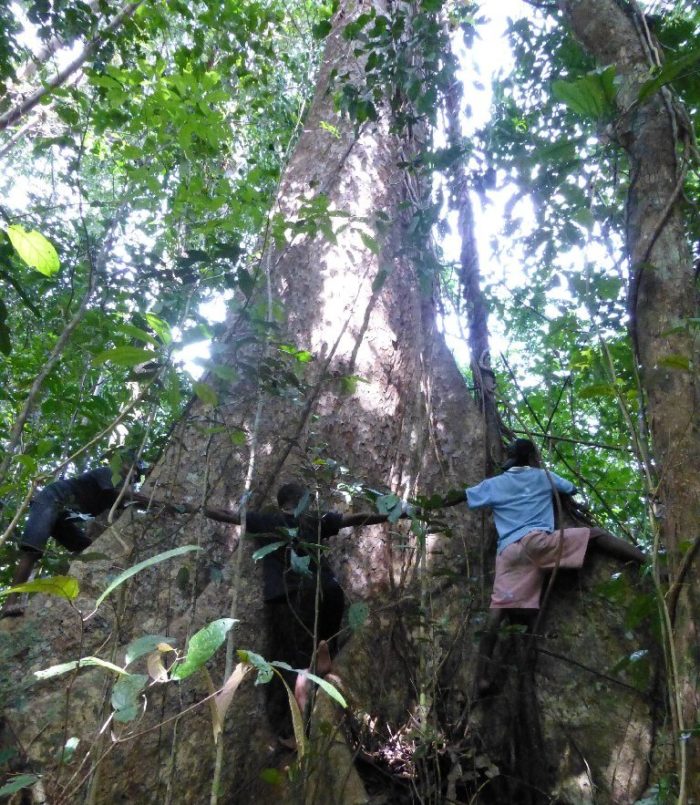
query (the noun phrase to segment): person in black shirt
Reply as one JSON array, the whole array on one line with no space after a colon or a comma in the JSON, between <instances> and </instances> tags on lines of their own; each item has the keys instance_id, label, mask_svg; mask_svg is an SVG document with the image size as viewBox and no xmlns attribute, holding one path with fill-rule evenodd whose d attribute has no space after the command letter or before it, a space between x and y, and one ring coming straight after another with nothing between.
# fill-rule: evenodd
<instances>
[{"instance_id":1,"label":"person in black shirt","mask_svg":"<svg viewBox=\"0 0 700 805\"><path fill-rule=\"evenodd\" d=\"M114 485L112 468L104 467L89 471L72 478L51 483L39 492L30 504L30 512L20 544L19 559L13 575L12 586L22 584L28 580L36 563L42 556L49 538L53 538L71 552L80 553L92 543L79 525L80 519L79 514L98 515L112 507L119 496L123 483L132 467L134 461L125 459L121 472L121 483ZM0 617L22 616L24 610L19 604L19 594L10 594L0 612ZM140 473L143 469L139 464L136 471Z\"/></svg>"},{"instance_id":2,"label":"person in black shirt","mask_svg":"<svg viewBox=\"0 0 700 805\"><path fill-rule=\"evenodd\" d=\"M268 613L269 629L273 643L274 659L283 661L295 668L308 668L322 677L331 671L332 656L336 653L336 636L340 629L344 610L344 594L332 570L323 557L322 543L344 528L384 523L389 519L389 515L376 513L342 514L335 512L299 512L304 500L308 501L308 490L302 485L296 482L285 484L279 488L277 495L279 509L275 511L250 511L246 517L246 533L266 536L258 541L261 546L282 543L263 557L264 599ZM286 697L276 695L271 691L269 706L271 720L285 720ZM294 683L295 697L303 714L308 697L308 678L298 674Z\"/></svg>"}]
</instances>

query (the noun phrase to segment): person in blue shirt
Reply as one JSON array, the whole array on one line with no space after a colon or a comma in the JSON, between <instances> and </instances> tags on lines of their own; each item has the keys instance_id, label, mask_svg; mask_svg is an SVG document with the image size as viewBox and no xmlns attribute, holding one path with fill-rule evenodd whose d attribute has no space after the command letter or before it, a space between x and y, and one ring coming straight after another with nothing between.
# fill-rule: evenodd
<instances>
[{"instance_id":1,"label":"person in blue shirt","mask_svg":"<svg viewBox=\"0 0 700 805\"><path fill-rule=\"evenodd\" d=\"M476 691L479 696L490 690L491 681L488 669L502 621L509 612L520 611L532 623L539 608L543 582L546 572L555 568L579 568L583 565L589 542L593 541L595 547L622 560L643 563L646 557L641 550L599 528L592 527L555 529L553 497L558 494L573 495L577 490L573 483L541 467L536 446L529 439L517 439L507 449L508 459L503 467L503 474L486 479L479 484L466 490L467 504L472 509L491 508L498 535L495 578L486 628L480 644L477 666Z\"/></svg>"}]
</instances>

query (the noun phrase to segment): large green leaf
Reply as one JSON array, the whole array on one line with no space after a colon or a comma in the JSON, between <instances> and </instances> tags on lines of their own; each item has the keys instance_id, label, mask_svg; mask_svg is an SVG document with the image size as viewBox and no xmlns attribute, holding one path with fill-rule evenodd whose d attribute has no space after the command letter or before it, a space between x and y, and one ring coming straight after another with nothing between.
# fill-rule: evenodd
<instances>
[{"instance_id":1,"label":"large green leaf","mask_svg":"<svg viewBox=\"0 0 700 805\"><path fill-rule=\"evenodd\" d=\"M603 71L590 73L585 76L574 81L557 80L553 82L552 89L554 96L568 106L571 110L580 115L597 120L603 118L612 117L615 111L614 101L616 93L614 84L615 70L612 66Z\"/></svg>"},{"instance_id":2,"label":"large green leaf","mask_svg":"<svg viewBox=\"0 0 700 805\"><path fill-rule=\"evenodd\" d=\"M58 255L54 247L40 232L32 230L27 231L20 225L8 225L6 229L6 233L17 253L24 262L45 276L51 277L59 271L60 263Z\"/></svg>"},{"instance_id":3,"label":"large green leaf","mask_svg":"<svg viewBox=\"0 0 700 805\"><path fill-rule=\"evenodd\" d=\"M189 642L186 658L176 665L171 674L172 679L183 680L195 672L205 664L223 643L228 632L237 621L231 618L223 618L212 622L192 636Z\"/></svg>"},{"instance_id":4,"label":"large green leaf","mask_svg":"<svg viewBox=\"0 0 700 805\"><path fill-rule=\"evenodd\" d=\"M697 48L675 59L669 59L655 76L643 84L639 92L638 99L640 104L662 87L676 79L683 73L693 67L696 63L700 61L700 45Z\"/></svg>"},{"instance_id":5,"label":"large green leaf","mask_svg":"<svg viewBox=\"0 0 700 805\"><path fill-rule=\"evenodd\" d=\"M77 579L69 576L54 576L52 577L40 578L9 588L0 591L0 597L14 593L42 593L59 597L69 600L74 600L77 596L79 592L79 585Z\"/></svg>"},{"instance_id":6,"label":"large green leaf","mask_svg":"<svg viewBox=\"0 0 700 805\"><path fill-rule=\"evenodd\" d=\"M197 546L193 545L186 545L181 547L160 553L131 567L124 571L115 578L98 598L95 604L96 610L109 594L110 594L125 581L142 570L169 559L192 551L198 551L202 549Z\"/></svg>"},{"instance_id":7,"label":"large green leaf","mask_svg":"<svg viewBox=\"0 0 700 805\"><path fill-rule=\"evenodd\" d=\"M110 362L116 365L129 368L157 359L158 355L153 351L131 346L123 346L105 350L97 354L93 359L94 365L100 365L106 362Z\"/></svg>"}]
</instances>

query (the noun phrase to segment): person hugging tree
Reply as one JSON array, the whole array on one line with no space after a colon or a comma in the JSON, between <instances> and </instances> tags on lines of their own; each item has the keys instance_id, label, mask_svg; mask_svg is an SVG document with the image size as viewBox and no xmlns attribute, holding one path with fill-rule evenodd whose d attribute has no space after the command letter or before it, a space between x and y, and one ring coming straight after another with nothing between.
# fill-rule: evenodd
<instances>
[{"instance_id":1,"label":"person hugging tree","mask_svg":"<svg viewBox=\"0 0 700 805\"><path fill-rule=\"evenodd\" d=\"M468 506L472 509L491 508L498 536L495 575L486 627L480 643L476 674L476 692L478 697L489 691L492 683L489 668L500 625L506 616L524 616L531 629L540 606L540 597L546 572L556 568L582 568L589 543L599 550L627 562L643 563L646 555L635 546L596 527L554 528L554 495L573 495L577 490L573 483L541 467L536 447L531 440L519 438L508 446L504 472L465 490Z\"/></svg>"},{"instance_id":2,"label":"person hugging tree","mask_svg":"<svg viewBox=\"0 0 700 805\"><path fill-rule=\"evenodd\" d=\"M91 544L91 540L84 532L80 525L84 515L96 516L110 509L117 500L128 477L139 476L143 473L145 465L136 459L136 451L122 450L119 454L121 464L116 484L111 467L102 467L82 473L72 478L58 480L46 486L31 500L28 519L20 542L19 558L12 578L12 587L23 584L29 579L35 565L42 556L50 537L73 553L81 553ZM0 618L22 616L25 610L20 604L20 593L10 593L0 611ZM128 486L123 497L128 500L131 493Z\"/></svg>"},{"instance_id":3,"label":"person hugging tree","mask_svg":"<svg viewBox=\"0 0 700 805\"><path fill-rule=\"evenodd\" d=\"M313 511L309 509L310 493L302 483L290 482L281 486L277 493L278 510L268 511L249 511L246 516L246 533L267 537L259 544L272 549L263 555L264 598L275 659L285 661L294 668L308 669L320 676L324 676L332 671L332 658L337 650L337 635L340 630L344 609L344 593L332 570L323 556L323 543L343 529L383 523L390 519L388 514L370 513L343 514L332 511ZM309 679L299 673L293 683L295 697L303 714L308 700ZM286 697L276 697L271 691L270 712L273 721L281 722L285 716L277 710L286 707ZM404 506L402 517L408 516L408 507Z\"/></svg>"}]
</instances>

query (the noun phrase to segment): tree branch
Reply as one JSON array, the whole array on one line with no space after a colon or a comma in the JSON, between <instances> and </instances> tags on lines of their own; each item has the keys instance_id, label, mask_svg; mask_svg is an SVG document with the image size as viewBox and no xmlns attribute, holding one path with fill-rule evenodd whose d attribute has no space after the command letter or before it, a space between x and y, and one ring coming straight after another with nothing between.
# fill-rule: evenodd
<instances>
[{"instance_id":1,"label":"tree branch","mask_svg":"<svg viewBox=\"0 0 700 805\"><path fill-rule=\"evenodd\" d=\"M19 120L28 112L41 102L43 98L66 81L71 75L82 67L85 62L103 42L106 37L120 26L125 19L131 17L144 0L138 0L124 6L114 19L99 33L88 42L81 54L51 79L42 87L36 90L24 100L4 114L0 116L0 131L5 129Z\"/></svg>"}]
</instances>

